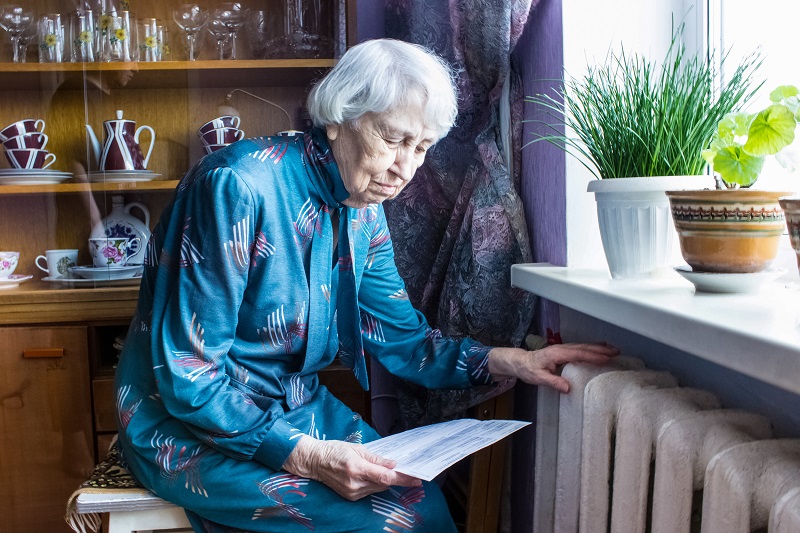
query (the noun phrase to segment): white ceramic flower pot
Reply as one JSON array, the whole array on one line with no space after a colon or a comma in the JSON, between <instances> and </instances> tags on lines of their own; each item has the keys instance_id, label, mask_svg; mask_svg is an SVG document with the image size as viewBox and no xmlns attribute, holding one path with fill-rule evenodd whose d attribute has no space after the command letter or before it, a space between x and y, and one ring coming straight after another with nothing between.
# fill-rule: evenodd
<instances>
[{"instance_id":1,"label":"white ceramic flower pot","mask_svg":"<svg viewBox=\"0 0 800 533\"><path fill-rule=\"evenodd\" d=\"M675 231L668 199L665 190L694 190L715 187L712 176L696 176L678 176L625 178L596 180L589 183L588 191L595 194L600 233L606 258L612 278L617 279L638 279L647 277L657 270L669 266Z\"/></svg>"}]
</instances>

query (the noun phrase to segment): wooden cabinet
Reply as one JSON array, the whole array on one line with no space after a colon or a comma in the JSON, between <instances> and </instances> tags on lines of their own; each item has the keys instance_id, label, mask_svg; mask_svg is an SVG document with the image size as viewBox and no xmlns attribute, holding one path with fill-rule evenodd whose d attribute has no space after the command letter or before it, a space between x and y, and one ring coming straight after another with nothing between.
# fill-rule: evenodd
<instances>
[{"instance_id":1,"label":"wooden cabinet","mask_svg":"<svg viewBox=\"0 0 800 533\"><path fill-rule=\"evenodd\" d=\"M135 310L139 286L109 287L68 286L43 280L47 275L34 265L35 258L50 248L78 248L80 265L91 264L87 240L94 225L111 210L111 195L123 194L126 203L141 202L149 208L151 230L186 170L204 155L196 129L213 117L236 113L248 138L303 126L299 119L309 85L334 65L334 58L254 60L250 56L246 39L240 39L241 60L214 61L209 38L198 62L182 60L180 31L172 23L172 9L184 0L122 0L139 17L156 17L169 26L176 60L152 63L38 63L35 44L28 48L27 63L12 63L7 32L0 32L6 46L0 48L0 128L22 119L44 119L49 149L58 158L52 169L74 173L75 178L60 183L8 185L0 181L0 250L22 252L15 274L32 275L33 279L0 291L0 499L1 531L14 533L70 531L62 518L68 496L84 481L116 430L113 389L114 337L124 330ZM102 121L115 118L117 109L127 118L151 127L157 133L148 169L160 175L152 181L95 181L86 179L86 171L97 168L86 139L87 122L102 140ZM322 0L333 6L341 51L345 33L353 30L354 16L346 26L343 13L354 11L355 0ZM32 7L36 13L68 13L77 3L71 0L26 0L21 4ZM334 370L325 380L331 388L349 389L352 374ZM244 0L252 10L279 10L283 0ZM354 395L350 389L348 400L354 408L367 409L366 395ZM241 89L282 106L291 118L291 124L281 110L233 89ZM209 9L222 0L192 0ZM0 156L0 168L11 166Z\"/></svg>"},{"instance_id":2,"label":"wooden cabinet","mask_svg":"<svg viewBox=\"0 0 800 533\"><path fill-rule=\"evenodd\" d=\"M68 497L91 471L95 461L93 449L86 327L0 327L0 513L3 532L47 532L70 531L63 519L64 507Z\"/></svg>"}]
</instances>

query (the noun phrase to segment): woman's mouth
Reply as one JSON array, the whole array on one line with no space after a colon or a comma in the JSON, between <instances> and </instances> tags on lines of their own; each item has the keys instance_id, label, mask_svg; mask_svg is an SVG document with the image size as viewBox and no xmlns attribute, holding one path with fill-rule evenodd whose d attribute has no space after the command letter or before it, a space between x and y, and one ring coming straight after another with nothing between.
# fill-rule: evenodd
<instances>
[{"instance_id":1,"label":"woman's mouth","mask_svg":"<svg viewBox=\"0 0 800 533\"><path fill-rule=\"evenodd\" d=\"M387 196L392 196L395 192L397 187L393 185L384 184L380 183L375 183L379 189L380 194Z\"/></svg>"}]
</instances>

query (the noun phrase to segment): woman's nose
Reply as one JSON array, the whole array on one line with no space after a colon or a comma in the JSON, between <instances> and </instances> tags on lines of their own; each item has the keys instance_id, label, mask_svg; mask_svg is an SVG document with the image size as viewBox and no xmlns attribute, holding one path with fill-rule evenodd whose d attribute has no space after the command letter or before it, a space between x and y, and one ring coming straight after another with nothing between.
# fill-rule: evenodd
<instances>
[{"instance_id":1,"label":"woman's nose","mask_svg":"<svg viewBox=\"0 0 800 533\"><path fill-rule=\"evenodd\" d=\"M413 149L407 147L403 147L397 150L396 157L391 169L396 175L406 182L411 180L416 169L414 164Z\"/></svg>"}]
</instances>

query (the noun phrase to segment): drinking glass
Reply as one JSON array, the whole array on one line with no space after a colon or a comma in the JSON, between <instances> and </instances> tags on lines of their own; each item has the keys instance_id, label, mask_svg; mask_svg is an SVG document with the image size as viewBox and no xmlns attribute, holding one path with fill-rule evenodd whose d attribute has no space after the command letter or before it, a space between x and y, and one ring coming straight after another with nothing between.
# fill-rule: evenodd
<instances>
[{"instance_id":1,"label":"drinking glass","mask_svg":"<svg viewBox=\"0 0 800 533\"><path fill-rule=\"evenodd\" d=\"M171 55L172 51L171 50L170 35L168 27L160 23L157 30L158 32L158 39L159 61L168 61L172 59Z\"/></svg>"},{"instance_id":2,"label":"drinking glass","mask_svg":"<svg viewBox=\"0 0 800 533\"><path fill-rule=\"evenodd\" d=\"M93 62L95 59L95 30L96 24L94 13L88 9L83 9L71 13L69 21L69 41L71 45L70 58L71 62Z\"/></svg>"},{"instance_id":3,"label":"drinking glass","mask_svg":"<svg viewBox=\"0 0 800 533\"><path fill-rule=\"evenodd\" d=\"M333 42L329 35L333 32L327 27L323 32L323 21L332 19L330 15L322 13L325 6L320 0L285 0L286 22L286 41L293 57L310 58L315 58L333 55Z\"/></svg>"},{"instance_id":4,"label":"drinking glass","mask_svg":"<svg viewBox=\"0 0 800 533\"><path fill-rule=\"evenodd\" d=\"M63 61L64 39L64 29L61 20L61 14L47 14L41 16L38 23L39 39L39 63L59 63Z\"/></svg>"},{"instance_id":5,"label":"drinking glass","mask_svg":"<svg viewBox=\"0 0 800 533\"><path fill-rule=\"evenodd\" d=\"M137 26L138 44L138 60L144 62L152 62L159 61L160 54L159 49L158 21L154 18L146 18L138 21Z\"/></svg>"},{"instance_id":6,"label":"drinking glass","mask_svg":"<svg viewBox=\"0 0 800 533\"><path fill-rule=\"evenodd\" d=\"M9 5L4 7L0 13L0 27L9 33L12 45L13 55L13 62L17 63L21 62L19 45L20 35L34 23L34 15L32 10L16 5Z\"/></svg>"},{"instance_id":7,"label":"drinking glass","mask_svg":"<svg viewBox=\"0 0 800 533\"><path fill-rule=\"evenodd\" d=\"M20 34L18 39L19 55L19 62L24 63L26 62L27 52L29 44L37 41L38 26L34 24L31 24Z\"/></svg>"},{"instance_id":8,"label":"drinking glass","mask_svg":"<svg viewBox=\"0 0 800 533\"><path fill-rule=\"evenodd\" d=\"M282 25L283 21L280 10L253 10L246 18L245 27L246 33L252 54L257 59L264 59L268 57L271 46L276 37L283 37L283 30Z\"/></svg>"},{"instance_id":9,"label":"drinking glass","mask_svg":"<svg viewBox=\"0 0 800 533\"><path fill-rule=\"evenodd\" d=\"M209 23L207 28L210 34L215 38L217 45L219 59L222 60L226 59L226 51L230 48L227 46L229 43L229 39L230 35L228 29L222 21L217 19L212 19Z\"/></svg>"},{"instance_id":10,"label":"drinking glass","mask_svg":"<svg viewBox=\"0 0 800 533\"><path fill-rule=\"evenodd\" d=\"M173 18L178 27L183 31L186 37L186 43L190 62L194 61L196 48L195 41L197 33L205 27L209 16L208 12L196 4L183 4L173 11Z\"/></svg>"},{"instance_id":11,"label":"drinking glass","mask_svg":"<svg viewBox=\"0 0 800 533\"><path fill-rule=\"evenodd\" d=\"M246 16L248 15L248 9L240 3L236 2L226 2L218 5L214 10L212 21L222 25L226 29L231 47L230 59L237 59L236 41L237 33L244 24Z\"/></svg>"},{"instance_id":12,"label":"drinking glass","mask_svg":"<svg viewBox=\"0 0 800 533\"><path fill-rule=\"evenodd\" d=\"M98 50L99 60L108 62L115 61L123 61L127 62L133 60L131 43L132 39L131 24L131 14L127 11L105 13L100 16L98 25L99 43Z\"/></svg>"}]
</instances>

